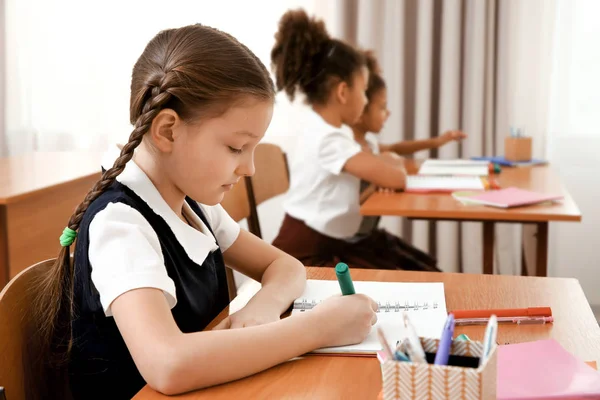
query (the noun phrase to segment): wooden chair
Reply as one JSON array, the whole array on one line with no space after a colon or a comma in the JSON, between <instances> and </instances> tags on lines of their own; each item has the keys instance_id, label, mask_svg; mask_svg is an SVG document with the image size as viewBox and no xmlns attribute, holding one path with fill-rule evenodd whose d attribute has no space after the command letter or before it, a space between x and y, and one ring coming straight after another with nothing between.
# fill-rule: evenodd
<instances>
[{"instance_id":1,"label":"wooden chair","mask_svg":"<svg viewBox=\"0 0 600 400\"><path fill-rule=\"evenodd\" d=\"M42 390L34 384L33 359L36 355L27 351L31 349L27 342L35 328L35 322L30 319L35 314L31 312L33 297L32 282L42 275L48 272L55 260L51 259L35 264L22 271L11 280L0 293L0 386L4 387L5 396L9 400L19 400L43 397Z\"/></svg>"},{"instance_id":2,"label":"wooden chair","mask_svg":"<svg viewBox=\"0 0 600 400\"><path fill-rule=\"evenodd\" d=\"M244 219L248 219L248 223L250 226L251 210L247 192L246 181L242 179L227 193L225 195L221 205L234 221L238 222ZM230 301L234 299L237 295L237 291L232 269L227 266L226 271Z\"/></svg>"},{"instance_id":3,"label":"wooden chair","mask_svg":"<svg viewBox=\"0 0 600 400\"><path fill-rule=\"evenodd\" d=\"M266 143L262 143L257 146L254 154L255 174L251 177L246 177L246 183L250 207L249 230L257 236L262 238L262 234L258 217L257 206L272 198L287 192L290 184L288 164L286 155L278 145Z\"/></svg>"}]
</instances>

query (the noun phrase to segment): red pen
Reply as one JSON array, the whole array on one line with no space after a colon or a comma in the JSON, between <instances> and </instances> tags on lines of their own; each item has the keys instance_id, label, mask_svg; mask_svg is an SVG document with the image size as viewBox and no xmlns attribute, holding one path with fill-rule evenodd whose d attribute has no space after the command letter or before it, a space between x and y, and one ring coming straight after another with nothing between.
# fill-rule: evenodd
<instances>
[{"instance_id":1,"label":"red pen","mask_svg":"<svg viewBox=\"0 0 600 400\"><path fill-rule=\"evenodd\" d=\"M530 308L512 309L499 309L477 310L461 310L449 311L455 315L455 319L476 318L490 318L492 314L500 317L549 317L553 315L550 307L528 307Z\"/></svg>"},{"instance_id":2,"label":"red pen","mask_svg":"<svg viewBox=\"0 0 600 400\"><path fill-rule=\"evenodd\" d=\"M496 322L500 323L504 322L513 323L519 325L541 324L552 323L553 321L553 317L498 317ZM464 318L462 319L456 319L455 322L456 325L483 325L488 324L489 318Z\"/></svg>"}]
</instances>

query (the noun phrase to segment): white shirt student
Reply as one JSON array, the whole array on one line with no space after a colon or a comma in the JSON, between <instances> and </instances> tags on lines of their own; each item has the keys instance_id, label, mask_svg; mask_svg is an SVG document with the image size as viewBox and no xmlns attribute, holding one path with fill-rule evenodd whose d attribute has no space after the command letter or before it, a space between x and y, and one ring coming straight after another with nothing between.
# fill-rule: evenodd
<instances>
[{"instance_id":1,"label":"white shirt student","mask_svg":"<svg viewBox=\"0 0 600 400\"><path fill-rule=\"evenodd\" d=\"M348 159L362 151L361 147L353 138L351 129L344 127L338 128L329 124L318 114L308 109L302 134L300 135L290 168L290 187L284 204L285 212L294 218L302 221L311 228L324 235L338 239L350 238L357 232L362 219L359 210L360 178L342 171Z\"/></svg>"}]
</instances>

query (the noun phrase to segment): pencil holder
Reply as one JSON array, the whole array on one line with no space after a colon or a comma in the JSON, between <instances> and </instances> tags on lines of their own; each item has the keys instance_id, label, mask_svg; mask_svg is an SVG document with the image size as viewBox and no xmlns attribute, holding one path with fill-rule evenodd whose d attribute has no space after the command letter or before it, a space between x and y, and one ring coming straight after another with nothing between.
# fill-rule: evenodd
<instances>
[{"instance_id":1,"label":"pencil holder","mask_svg":"<svg viewBox=\"0 0 600 400\"><path fill-rule=\"evenodd\" d=\"M482 365L478 366L483 347L482 342L454 340L450 350L450 357L448 365L432 365L438 347L439 339L420 338L428 360L428 364L388 360L382 365L383 389L383 400L424 399L438 400L442 399L464 400L496 399L497 363L497 345L493 344L488 357Z\"/></svg>"},{"instance_id":2,"label":"pencil holder","mask_svg":"<svg viewBox=\"0 0 600 400\"><path fill-rule=\"evenodd\" d=\"M517 162L524 161L530 161L532 157L532 137L505 137L505 159L509 161Z\"/></svg>"}]
</instances>

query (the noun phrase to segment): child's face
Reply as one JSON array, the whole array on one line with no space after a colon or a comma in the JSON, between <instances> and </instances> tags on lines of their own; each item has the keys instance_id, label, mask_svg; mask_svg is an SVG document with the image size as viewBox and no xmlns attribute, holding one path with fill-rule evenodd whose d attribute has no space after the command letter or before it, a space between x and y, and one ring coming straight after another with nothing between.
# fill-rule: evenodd
<instances>
[{"instance_id":1,"label":"child's face","mask_svg":"<svg viewBox=\"0 0 600 400\"><path fill-rule=\"evenodd\" d=\"M356 123L360 117L367 103L366 92L368 81L368 69L364 67L354 74L352 85L348 87L348 93L346 103L343 109L342 116L343 123L347 125L352 125Z\"/></svg>"},{"instance_id":2,"label":"child's face","mask_svg":"<svg viewBox=\"0 0 600 400\"><path fill-rule=\"evenodd\" d=\"M196 201L208 205L214 205L222 201L225 192L229 191L238 180L244 176L254 174L253 155L255 148L264 135L271 121L273 106L272 102L253 101L245 105L233 107L219 117L211 118L199 123L182 125L180 129L186 130L173 142L173 150L169 157L168 165L170 178L179 190Z\"/></svg>"},{"instance_id":3,"label":"child's face","mask_svg":"<svg viewBox=\"0 0 600 400\"><path fill-rule=\"evenodd\" d=\"M390 114L390 112L387 107L387 92L385 88L382 88L373 95L361 118L362 127L368 132L376 133L380 133L384 125Z\"/></svg>"}]
</instances>

